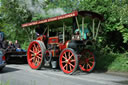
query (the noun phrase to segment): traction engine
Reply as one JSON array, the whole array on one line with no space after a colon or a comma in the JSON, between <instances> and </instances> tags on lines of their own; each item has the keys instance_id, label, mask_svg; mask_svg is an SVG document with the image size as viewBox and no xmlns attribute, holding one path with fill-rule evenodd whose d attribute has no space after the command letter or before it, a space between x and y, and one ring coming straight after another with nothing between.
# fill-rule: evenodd
<instances>
[{"instance_id":1,"label":"traction engine","mask_svg":"<svg viewBox=\"0 0 128 85\"><path fill-rule=\"evenodd\" d=\"M35 40L31 42L28 48L27 54L27 58L29 66L33 69L41 69L42 66L52 66L52 68L56 68L58 64L54 64L54 62L58 63L62 71L67 74L72 74L79 68L81 71L90 72L94 69L95 65L95 57L93 53L89 50L86 48L89 43L87 43L93 41L91 40L96 40L96 38L98 34L98 29L99 31L101 21L103 21L103 16L99 14L93 12L87 11L74 11L74 12L58 16L42 20L24 24L22 24L22 27L24 27L42 24L45 25L47 25L47 27L43 28L43 31L41 36L40 36ZM92 39L90 40L85 39L85 35L87 35L84 25L87 20L86 21L85 17L88 19L89 16L92 20ZM61 27L59 26L63 25L62 29L63 33L57 35L57 32L55 36L49 36L49 34L53 34L49 32L49 26L51 26L51 30ZM72 34L70 35L66 34L65 29L66 27L65 23L66 24L68 25L72 23L73 23ZM66 39L66 35L69 37L73 37L69 39ZM74 35L76 29L79 33L75 34ZM78 22L82 19L82 23ZM82 27L80 27L80 25L81 23ZM94 28L96 27L97 29ZM96 22L97 24L95 24ZM95 26L97 25L97 27ZM46 30L44 30L45 28ZM47 32L45 31L47 30ZM70 22L71 20L71 23Z\"/></svg>"}]
</instances>

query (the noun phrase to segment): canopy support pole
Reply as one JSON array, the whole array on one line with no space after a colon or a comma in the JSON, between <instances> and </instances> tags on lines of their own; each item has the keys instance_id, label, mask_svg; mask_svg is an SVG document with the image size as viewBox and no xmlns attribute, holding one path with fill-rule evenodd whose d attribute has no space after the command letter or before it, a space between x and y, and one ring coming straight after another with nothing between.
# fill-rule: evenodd
<instances>
[{"instance_id":1,"label":"canopy support pole","mask_svg":"<svg viewBox=\"0 0 128 85\"><path fill-rule=\"evenodd\" d=\"M99 21L98 26L96 32L95 41L98 35L98 32L100 27L101 21Z\"/></svg>"},{"instance_id":2,"label":"canopy support pole","mask_svg":"<svg viewBox=\"0 0 128 85\"><path fill-rule=\"evenodd\" d=\"M49 27L46 27L43 33L43 35L44 35L46 31L48 28Z\"/></svg>"},{"instance_id":3,"label":"canopy support pole","mask_svg":"<svg viewBox=\"0 0 128 85\"><path fill-rule=\"evenodd\" d=\"M82 17L82 29L83 35L82 36L84 40L84 17Z\"/></svg>"},{"instance_id":4,"label":"canopy support pole","mask_svg":"<svg viewBox=\"0 0 128 85\"><path fill-rule=\"evenodd\" d=\"M79 29L79 33L81 37L80 27L78 22L78 18L76 17L75 17L78 29Z\"/></svg>"},{"instance_id":5,"label":"canopy support pole","mask_svg":"<svg viewBox=\"0 0 128 85\"><path fill-rule=\"evenodd\" d=\"M93 33L92 31L93 35L93 39L94 39L95 33L95 19L93 19L93 31L92 29Z\"/></svg>"},{"instance_id":6,"label":"canopy support pole","mask_svg":"<svg viewBox=\"0 0 128 85\"><path fill-rule=\"evenodd\" d=\"M48 26L47 29L48 27L47 35L49 38L49 24Z\"/></svg>"},{"instance_id":7,"label":"canopy support pole","mask_svg":"<svg viewBox=\"0 0 128 85\"><path fill-rule=\"evenodd\" d=\"M63 43L65 43L65 24L63 22Z\"/></svg>"}]
</instances>

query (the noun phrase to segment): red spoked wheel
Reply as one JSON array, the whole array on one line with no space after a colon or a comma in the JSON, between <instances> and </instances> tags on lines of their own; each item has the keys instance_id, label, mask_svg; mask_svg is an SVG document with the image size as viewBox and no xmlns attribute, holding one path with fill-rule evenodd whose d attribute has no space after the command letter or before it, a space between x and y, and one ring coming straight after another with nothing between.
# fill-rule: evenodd
<instances>
[{"instance_id":1,"label":"red spoked wheel","mask_svg":"<svg viewBox=\"0 0 128 85\"><path fill-rule=\"evenodd\" d=\"M79 66L80 70L87 72L91 72L93 70L95 66L95 58L93 53L88 50L83 50L81 53L81 57L79 59Z\"/></svg>"},{"instance_id":2,"label":"red spoked wheel","mask_svg":"<svg viewBox=\"0 0 128 85\"><path fill-rule=\"evenodd\" d=\"M43 63L43 56L46 49L44 43L40 41L36 40L36 41L31 42L28 49L27 54L27 59L29 66L33 69L40 69Z\"/></svg>"},{"instance_id":3,"label":"red spoked wheel","mask_svg":"<svg viewBox=\"0 0 128 85\"><path fill-rule=\"evenodd\" d=\"M76 54L73 49L69 48L67 48L63 50L60 55L59 61L60 67L63 72L67 74L73 74L73 72L75 72L78 66L78 58Z\"/></svg>"}]
</instances>

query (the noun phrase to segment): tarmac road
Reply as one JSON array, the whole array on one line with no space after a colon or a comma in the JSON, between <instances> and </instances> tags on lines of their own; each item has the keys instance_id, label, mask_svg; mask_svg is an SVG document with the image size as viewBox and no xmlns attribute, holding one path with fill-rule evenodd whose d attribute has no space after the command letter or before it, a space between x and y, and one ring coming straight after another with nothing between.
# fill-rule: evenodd
<instances>
[{"instance_id":1,"label":"tarmac road","mask_svg":"<svg viewBox=\"0 0 128 85\"><path fill-rule=\"evenodd\" d=\"M6 85L128 85L128 76L120 76L114 75L103 73L88 73L77 71L74 75L70 75L64 74L61 70L57 69L43 68L40 70L33 70L26 64L17 65L13 64L9 64L11 65L6 65L6 67L4 68L2 72L0 72L0 82L5 83L9 83Z\"/></svg>"}]
</instances>

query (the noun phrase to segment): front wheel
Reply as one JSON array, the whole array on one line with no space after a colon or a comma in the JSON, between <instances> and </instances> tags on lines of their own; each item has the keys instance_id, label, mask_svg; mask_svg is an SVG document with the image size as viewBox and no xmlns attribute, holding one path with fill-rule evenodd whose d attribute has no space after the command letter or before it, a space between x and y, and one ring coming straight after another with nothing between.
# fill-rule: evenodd
<instances>
[{"instance_id":1,"label":"front wheel","mask_svg":"<svg viewBox=\"0 0 128 85\"><path fill-rule=\"evenodd\" d=\"M38 40L34 40L36 41L31 42L28 49L27 54L27 59L29 66L33 69L40 69L44 62L43 61L43 56L46 49L44 43Z\"/></svg>"},{"instance_id":2,"label":"front wheel","mask_svg":"<svg viewBox=\"0 0 128 85\"><path fill-rule=\"evenodd\" d=\"M94 69L95 65L95 57L93 53L89 50L83 50L81 53L81 57L79 59L79 67L81 71L90 72Z\"/></svg>"},{"instance_id":3,"label":"front wheel","mask_svg":"<svg viewBox=\"0 0 128 85\"><path fill-rule=\"evenodd\" d=\"M78 57L76 53L75 53L73 49L69 48L67 48L63 50L60 55L59 62L60 67L63 72L67 74L73 74L76 70L78 66Z\"/></svg>"}]
</instances>

